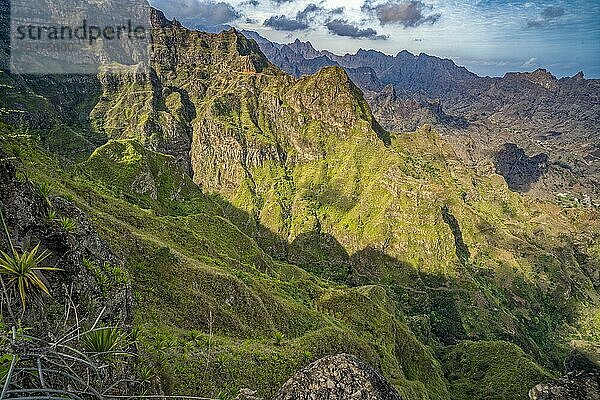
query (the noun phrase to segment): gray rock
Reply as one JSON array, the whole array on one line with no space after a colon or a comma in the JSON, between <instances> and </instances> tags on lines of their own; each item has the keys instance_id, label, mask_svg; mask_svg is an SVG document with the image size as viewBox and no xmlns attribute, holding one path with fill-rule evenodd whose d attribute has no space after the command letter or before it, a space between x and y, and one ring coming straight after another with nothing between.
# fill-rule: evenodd
<instances>
[{"instance_id":1,"label":"gray rock","mask_svg":"<svg viewBox=\"0 0 600 400\"><path fill-rule=\"evenodd\" d=\"M529 398L532 400L600 400L600 372L588 372L580 371L570 373L563 377L551 382L538 384L529 391Z\"/></svg>"},{"instance_id":2,"label":"gray rock","mask_svg":"<svg viewBox=\"0 0 600 400\"><path fill-rule=\"evenodd\" d=\"M297 373L283 385L275 398L277 400L332 399L402 400L402 398L394 388L374 369L353 355L345 354L341 354L333 356L328 356L316 361Z\"/></svg>"}]
</instances>

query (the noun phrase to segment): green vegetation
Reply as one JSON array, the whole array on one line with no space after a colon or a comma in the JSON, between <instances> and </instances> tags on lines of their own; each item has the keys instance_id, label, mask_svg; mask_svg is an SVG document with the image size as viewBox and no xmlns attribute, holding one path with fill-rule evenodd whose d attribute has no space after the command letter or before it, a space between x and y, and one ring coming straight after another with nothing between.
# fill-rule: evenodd
<instances>
[{"instance_id":1,"label":"green vegetation","mask_svg":"<svg viewBox=\"0 0 600 400\"><path fill-rule=\"evenodd\" d=\"M117 328L102 327L104 328L96 328L83 334L81 340L82 346L87 352L97 354L108 354L115 351L116 349L120 347L120 343L122 339L122 335Z\"/></svg>"},{"instance_id":2,"label":"green vegetation","mask_svg":"<svg viewBox=\"0 0 600 400\"><path fill-rule=\"evenodd\" d=\"M43 182L36 185L36 189L38 193L44 200L49 206L50 204L50 196L52 193L53 189L52 185L46 182Z\"/></svg>"},{"instance_id":3,"label":"green vegetation","mask_svg":"<svg viewBox=\"0 0 600 400\"><path fill-rule=\"evenodd\" d=\"M499 175L482 176L464 167L441 137L427 125L414 133L388 134L379 128L361 94L340 68L329 68L298 81L277 71L252 50L253 44L231 32L216 36L175 28L155 34L153 46L166 62L155 65L152 79L128 69L121 80L92 93L71 117L80 122L82 151L53 152L53 147L75 134L58 123L52 130L15 128L0 124L0 147L14 156L22 181L53 182L53 186L37 190L42 199L51 195L67 199L87 215L87 222L60 208L40 213L50 221L39 230L64 230L63 240L73 240L91 225L110 246L116 257L109 260L85 252L78 259L94 295L90 303L109 303L116 287L132 289L131 334L116 328L94 328L79 339L78 346L92 355L125 351L119 348L129 343L138 355L131 362L142 392L227 398L249 387L268 399L295 371L326 355L351 352L381 371L403 396L411 399L522 398L530 387L561 369L571 341L598 342L598 297L596 272L600 262L599 217L582 209L565 210L529 200L511 192ZM47 97L27 93L22 103L60 121ZM211 62L181 62L170 53L184 42L191 59ZM18 104L17 90L8 92L7 103ZM100 79L111 80L106 70Z\"/></svg>"},{"instance_id":4,"label":"green vegetation","mask_svg":"<svg viewBox=\"0 0 600 400\"><path fill-rule=\"evenodd\" d=\"M67 217L63 217L59 219L59 225L64 231L68 233L74 233L77 227L76 223L71 219L72 218Z\"/></svg>"},{"instance_id":5,"label":"green vegetation","mask_svg":"<svg viewBox=\"0 0 600 400\"><path fill-rule=\"evenodd\" d=\"M457 400L480 399L517 400L527 398L528 390L539 383L551 378L552 376L541 368L519 348L513 344L505 342L470 342L466 341L454 346L448 347L443 354L444 366L450 385L450 393L452 398Z\"/></svg>"},{"instance_id":6,"label":"green vegetation","mask_svg":"<svg viewBox=\"0 0 600 400\"><path fill-rule=\"evenodd\" d=\"M0 250L0 275L8 277L8 284L16 286L24 310L26 307L26 300L37 290L49 295L49 290L43 276L40 272L43 271L58 270L57 268L49 267L45 267L41 265L50 255L47 251L39 251L39 244L29 251L24 251L21 255L16 252L10 255Z\"/></svg>"},{"instance_id":7,"label":"green vegetation","mask_svg":"<svg viewBox=\"0 0 600 400\"><path fill-rule=\"evenodd\" d=\"M8 282L10 286L15 287L21 300L22 309L25 313L27 299L36 294L37 290L50 295L46 280L42 274L42 271L55 271L59 270L58 268L43 266L43 262L50 257L50 253L46 251L40 251L39 244L29 251L25 251L20 254L16 250L13 245L2 211L0 211L0 218L5 236L10 248L10 255L0 250L0 276L4 276L8 278ZM4 286L4 281L2 281L3 290L7 290Z\"/></svg>"},{"instance_id":8,"label":"green vegetation","mask_svg":"<svg viewBox=\"0 0 600 400\"><path fill-rule=\"evenodd\" d=\"M279 346L283 345L285 336L284 334L278 331L274 334L273 338L275 345Z\"/></svg>"}]
</instances>

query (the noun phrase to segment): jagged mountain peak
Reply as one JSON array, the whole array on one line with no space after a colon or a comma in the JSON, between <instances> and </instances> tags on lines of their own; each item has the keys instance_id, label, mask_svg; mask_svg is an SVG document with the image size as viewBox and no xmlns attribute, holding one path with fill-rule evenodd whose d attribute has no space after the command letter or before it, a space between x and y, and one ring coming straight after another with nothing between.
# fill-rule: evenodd
<instances>
[{"instance_id":1,"label":"jagged mountain peak","mask_svg":"<svg viewBox=\"0 0 600 400\"><path fill-rule=\"evenodd\" d=\"M397 53L396 58L407 57L416 57L414 54L405 49Z\"/></svg>"},{"instance_id":2,"label":"jagged mountain peak","mask_svg":"<svg viewBox=\"0 0 600 400\"><path fill-rule=\"evenodd\" d=\"M180 24L168 20L161 11L156 11L153 16L153 23L155 27L153 32L152 53L153 62L161 68L168 68L173 70L177 67L196 69L203 65L213 69L217 68L226 71L249 73L263 73L268 71L277 74L277 69L269 61L255 40L249 39L233 27L218 33L210 33L188 29Z\"/></svg>"},{"instance_id":3,"label":"jagged mountain peak","mask_svg":"<svg viewBox=\"0 0 600 400\"><path fill-rule=\"evenodd\" d=\"M323 54L314 48L314 47L310 41L303 42L298 39L297 38L294 42L287 45L286 46L296 53L301 55L308 60L318 58L323 56Z\"/></svg>"},{"instance_id":4,"label":"jagged mountain peak","mask_svg":"<svg viewBox=\"0 0 600 400\"><path fill-rule=\"evenodd\" d=\"M504 78L523 80L537 85L549 90L553 91L558 89L559 87L557 78L547 70L542 68L538 68L538 69L532 72L527 72L507 73Z\"/></svg>"}]
</instances>

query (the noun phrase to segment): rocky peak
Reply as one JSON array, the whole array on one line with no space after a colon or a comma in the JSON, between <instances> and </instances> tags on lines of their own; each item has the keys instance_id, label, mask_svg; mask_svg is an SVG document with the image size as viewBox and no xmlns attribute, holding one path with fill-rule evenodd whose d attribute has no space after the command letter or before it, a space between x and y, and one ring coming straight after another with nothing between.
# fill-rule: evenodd
<instances>
[{"instance_id":1,"label":"rocky peak","mask_svg":"<svg viewBox=\"0 0 600 400\"><path fill-rule=\"evenodd\" d=\"M397 54L395 58L398 60L404 60L408 61L414 59L416 56L410 52L406 50L402 50Z\"/></svg>"},{"instance_id":2,"label":"rocky peak","mask_svg":"<svg viewBox=\"0 0 600 400\"><path fill-rule=\"evenodd\" d=\"M276 396L276 400L333 399L359 399L382 400L401 400L402 398L396 390L386 381L384 377L368 365L353 355L345 354L325 357L309 365L287 381Z\"/></svg>"},{"instance_id":3,"label":"rocky peak","mask_svg":"<svg viewBox=\"0 0 600 400\"><path fill-rule=\"evenodd\" d=\"M170 21L164 17L163 12L155 11L152 18L154 25L158 27L153 32L153 40L152 63L161 70L166 69L173 71L179 68L188 69L203 66L207 68L227 71L249 73L259 73L272 66L255 41L247 38L234 28L215 34L191 30L187 29L174 20Z\"/></svg>"},{"instance_id":4,"label":"rocky peak","mask_svg":"<svg viewBox=\"0 0 600 400\"><path fill-rule=\"evenodd\" d=\"M310 41L303 42L298 39L297 38L294 42L287 45L291 50L308 60L318 58L324 55L315 49Z\"/></svg>"},{"instance_id":5,"label":"rocky peak","mask_svg":"<svg viewBox=\"0 0 600 400\"><path fill-rule=\"evenodd\" d=\"M384 88L380 93L381 98L385 98L390 100L391 101L396 101L397 99L397 94L395 89L393 85L389 84L384 87Z\"/></svg>"},{"instance_id":6,"label":"rocky peak","mask_svg":"<svg viewBox=\"0 0 600 400\"><path fill-rule=\"evenodd\" d=\"M527 75L530 81L539 85L547 89L552 90L558 88L557 80L556 77L546 70L544 69L538 69L532 73Z\"/></svg>"},{"instance_id":7,"label":"rocky peak","mask_svg":"<svg viewBox=\"0 0 600 400\"><path fill-rule=\"evenodd\" d=\"M177 22L176 20L171 21L167 19L163 12L154 8L151 8L151 23L153 28L158 29L172 28Z\"/></svg>"},{"instance_id":8,"label":"rocky peak","mask_svg":"<svg viewBox=\"0 0 600 400\"><path fill-rule=\"evenodd\" d=\"M340 67L332 66L321 69L317 74L303 77L285 96L287 102L298 112L307 112L312 118L320 120L332 126L348 128L353 126L359 120L365 120L369 122L374 122L369 108L360 90L352 81L344 69Z\"/></svg>"},{"instance_id":9,"label":"rocky peak","mask_svg":"<svg viewBox=\"0 0 600 400\"><path fill-rule=\"evenodd\" d=\"M538 69L533 72L519 73L507 73L505 78L510 78L523 80L534 84L542 87L548 90L553 91L557 90L559 87L557 78L545 69Z\"/></svg>"}]
</instances>

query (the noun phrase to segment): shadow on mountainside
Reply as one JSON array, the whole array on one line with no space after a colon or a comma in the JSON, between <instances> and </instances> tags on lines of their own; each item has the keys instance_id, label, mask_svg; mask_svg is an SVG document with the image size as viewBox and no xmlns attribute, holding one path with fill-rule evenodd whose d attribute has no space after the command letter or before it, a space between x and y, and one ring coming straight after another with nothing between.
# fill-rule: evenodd
<instances>
[{"instance_id":1,"label":"shadow on mountainside","mask_svg":"<svg viewBox=\"0 0 600 400\"><path fill-rule=\"evenodd\" d=\"M420 340L434 347L453 345L465 340L503 340L517 344L542 364L556 370L561 370L566 350L560 348L560 343L548 340L562 324L578 319L575 305L565 307L562 299L556 298L540 287L527 282L524 277L516 277L511 284L503 286L498 281L499 277L505 275L512 267L500 265L494 270L473 264L469 259L469 250L462 240L459 223L446 209L445 220L450 226L456 241L459 275L427 272L427 265L416 266L388 255L380 248L368 247L350 255L341 243L332 235L317 230L300 234L290 243L259 223L245 211L236 208L220 197L227 216L249 235L269 254L282 261L292 263L324 279L354 287L373 285L382 285L405 316L408 324ZM489 235L494 236L494 232L490 230ZM277 248L277 253L269 252Z\"/></svg>"},{"instance_id":2,"label":"shadow on mountainside","mask_svg":"<svg viewBox=\"0 0 600 400\"><path fill-rule=\"evenodd\" d=\"M539 181L545 175L548 170L548 166L549 158L547 154L539 154L531 157L526 154L524 150L519 147L515 144L507 143L495 152L493 159L497 173L503 176L511 190L522 193L526 193L531 189L532 185Z\"/></svg>"}]
</instances>

